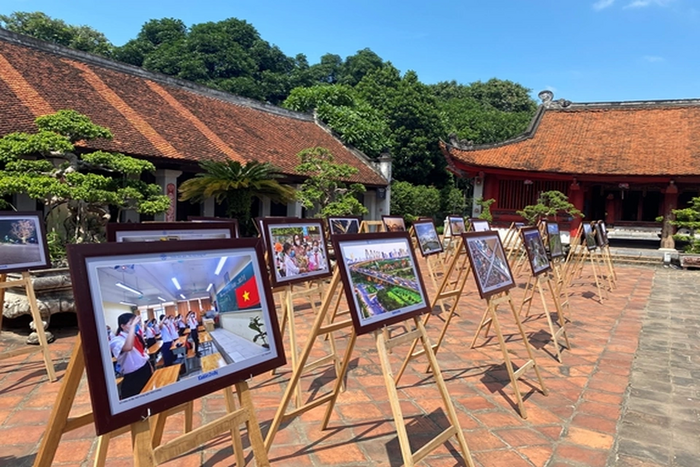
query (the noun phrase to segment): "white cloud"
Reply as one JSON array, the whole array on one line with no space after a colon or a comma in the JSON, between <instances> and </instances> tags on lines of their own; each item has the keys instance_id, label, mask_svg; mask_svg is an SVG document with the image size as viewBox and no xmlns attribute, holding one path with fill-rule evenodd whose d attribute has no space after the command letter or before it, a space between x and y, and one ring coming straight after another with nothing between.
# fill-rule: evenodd
<instances>
[{"instance_id":1,"label":"white cloud","mask_svg":"<svg viewBox=\"0 0 700 467\"><path fill-rule=\"evenodd\" d=\"M601 10L609 7L612 6L615 0L599 0L593 4L593 9L597 10Z\"/></svg>"},{"instance_id":2,"label":"white cloud","mask_svg":"<svg viewBox=\"0 0 700 467\"><path fill-rule=\"evenodd\" d=\"M643 57L644 60L651 63L656 63L665 61L664 57L647 55Z\"/></svg>"},{"instance_id":3,"label":"white cloud","mask_svg":"<svg viewBox=\"0 0 700 467\"><path fill-rule=\"evenodd\" d=\"M670 4L674 0L634 0L624 7L626 8L644 8L650 6L657 6L664 7Z\"/></svg>"}]
</instances>

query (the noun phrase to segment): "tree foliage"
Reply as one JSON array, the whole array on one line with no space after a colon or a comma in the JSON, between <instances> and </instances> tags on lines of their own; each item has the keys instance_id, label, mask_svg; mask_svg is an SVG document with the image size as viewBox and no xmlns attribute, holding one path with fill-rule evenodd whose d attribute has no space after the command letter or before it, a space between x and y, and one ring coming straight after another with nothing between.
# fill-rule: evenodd
<instances>
[{"instance_id":1,"label":"tree foliage","mask_svg":"<svg viewBox=\"0 0 700 467\"><path fill-rule=\"evenodd\" d=\"M213 198L219 204L225 202L228 217L237 219L244 234L252 232L251 217L251 205L254 197L261 199L265 196L269 198L274 202L286 203L294 199L296 195L293 188L279 183L278 179L283 176L272 164L253 161L242 164L237 161L228 160L224 162L214 161L204 161L199 164L204 171L179 185L180 201L202 202L209 198Z\"/></svg>"},{"instance_id":2,"label":"tree foliage","mask_svg":"<svg viewBox=\"0 0 700 467\"><path fill-rule=\"evenodd\" d=\"M358 173L358 169L346 164L336 163L331 152L325 148L319 147L302 150L298 155L300 162L295 171L308 176L298 191L298 197L304 207L309 210L316 210L319 217L367 214L367 210L358 199L357 195L365 192L365 187L358 183L346 183L350 178Z\"/></svg>"},{"instance_id":3,"label":"tree foliage","mask_svg":"<svg viewBox=\"0 0 700 467\"><path fill-rule=\"evenodd\" d=\"M673 235L674 240L688 242L684 249L688 253L700 253L700 240L696 237L696 233L700 228L700 197L695 197L691 199L688 207L681 209L672 210L673 218L669 220L670 224L684 230Z\"/></svg>"},{"instance_id":4,"label":"tree foliage","mask_svg":"<svg viewBox=\"0 0 700 467\"><path fill-rule=\"evenodd\" d=\"M370 157L376 158L390 146L390 130L382 115L359 96L357 92L350 86L337 84L295 88L282 105L288 109L304 112L316 111L319 118L333 130L346 143L354 146Z\"/></svg>"},{"instance_id":5,"label":"tree foliage","mask_svg":"<svg viewBox=\"0 0 700 467\"><path fill-rule=\"evenodd\" d=\"M87 26L75 26L66 24L63 20L51 18L42 12L15 12L9 15L0 15L0 27L14 32L31 36L44 41L51 42L86 52L102 55L107 57L111 56L114 47L103 34Z\"/></svg>"},{"instance_id":6,"label":"tree foliage","mask_svg":"<svg viewBox=\"0 0 700 467\"><path fill-rule=\"evenodd\" d=\"M0 138L0 197L22 193L41 201L48 207L48 231L59 244L100 241L103 237L103 226L110 218L109 207L117 208L118 213L128 210L150 215L166 211L170 204L169 198L163 195L159 185L145 183L138 178L141 173L155 171L155 167L150 162L116 153L100 151L88 152L76 151L74 143L78 141L89 141L97 138L111 139L112 135L108 129L95 124L87 117L71 110L61 110L54 114L38 117L35 121L39 131L35 134L13 133Z\"/></svg>"},{"instance_id":7,"label":"tree foliage","mask_svg":"<svg viewBox=\"0 0 700 467\"><path fill-rule=\"evenodd\" d=\"M566 214L573 217L583 217L582 212L575 208L573 204L568 201L568 197L563 193L556 190L543 192L539 195L537 204L527 206L521 211L517 211L518 214L525 218L530 225L535 225L540 221L562 213Z\"/></svg>"},{"instance_id":8,"label":"tree foliage","mask_svg":"<svg viewBox=\"0 0 700 467\"><path fill-rule=\"evenodd\" d=\"M418 185L414 185L408 182L398 181L394 181L391 186L391 211L392 215L401 216L411 223L420 217L434 217L439 216L441 203L440 190L432 186Z\"/></svg>"}]
</instances>

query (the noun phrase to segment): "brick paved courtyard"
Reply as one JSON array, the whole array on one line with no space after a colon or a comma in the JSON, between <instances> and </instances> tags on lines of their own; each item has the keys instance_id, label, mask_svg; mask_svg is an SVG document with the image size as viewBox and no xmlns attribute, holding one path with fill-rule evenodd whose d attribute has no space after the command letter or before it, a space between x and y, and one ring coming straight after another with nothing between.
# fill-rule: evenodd
<instances>
[{"instance_id":1,"label":"brick paved courtyard","mask_svg":"<svg viewBox=\"0 0 700 467\"><path fill-rule=\"evenodd\" d=\"M617 288L600 304L587 274L572 287L569 335L573 350L562 351L563 364L559 364L553 355L539 301L534 301L531 317L524 323L550 394L546 397L534 389L538 386L533 372L526 373L520 383L523 392L531 388L524 402L529 416L525 421L518 414L496 340L481 338L475 350L468 348L484 308L471 278L438 359L476 465L484 467L555 466L695 466L700 455L700 326L697 313L700 303L696 289L700 273L619 265ZM402 462L374 340L369 336L360 336L351 362L345 392L341 394L328 430L320 431L323 405L282 426L269 453L273 466L399 466ZM57 364L59 383L48 383L39 355L0 361L0 466L31 466L63 376L74 337L63 332L51 348ZM400 384L399 396L414 450L445 428L447 421L433 379L424 373L425 360L418 360L410 365ZM250 383L264 435L268 429L291 371L289 364L274 375L260 375ZM65 435L56 456L55 466L91 466L97 444L93 428L86 427ZM165 464L173 466L226 466L235 464L229 437L221 436L194 452ZM222 395L213 394L195 402L195 427L226 413ZM130 436L124 435L111 441L107 466L132 465ZM333 370L321 369L303 379L304 396L322 394L331 387ZM453 441L431 454L422 465L437 466L464 465ZM505 310L500 316L514 363L522 362L526 353ZM300 302L297 324L302 341L314 314ZM178 415L168 418L165 440L171 439L182 431L183 417ZM86 382L82 383L73 414L90 409ZM22 342L19 338L8 332L0 336L0 350ZM436 339L442 322L434 316L427 327L432 340ZM408 348L397 348L390 357L397 370ZM512 292L517 303L524 295L521 287ZM245 452L252 466L252 453Z\"/></svg>"}]
</instances>

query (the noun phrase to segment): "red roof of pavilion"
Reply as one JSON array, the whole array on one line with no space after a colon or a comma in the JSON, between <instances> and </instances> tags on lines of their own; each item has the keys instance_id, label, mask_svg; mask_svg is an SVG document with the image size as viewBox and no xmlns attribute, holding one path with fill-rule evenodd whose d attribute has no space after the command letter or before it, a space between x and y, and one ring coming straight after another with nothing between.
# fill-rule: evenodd
<instances>
[{"instance_id":1,"label":"red roof of pavilion","mask_svg":"<svg viewBox=\"0 0 700 467\"><path fill-rule=\"evenodd\" d=\"M535 172L570 174L651 176L666 175L700 175L700 100L664 101L576 104L560 101L546 102L538 111L526 133L512 140L493 145L473 146L453 139L450 143L441 142L441 146L451 168L471 171L491 168Z\"/></svg>"},{"instance_id":2,"label":"red roof of pavilion","mask_svg":"<svg viewBox=\"0 0 700 467\"><path fill-rule=\"evenodd\" d=\"M89 147L144 157L170 159L176 162L231 159L245 162L253 160L272 163L288 175L296 175L294 168L298 163L297 153L304 149L319 146L331 150L337 162L350 164L360 170L352 181L375 186L386 186L387 182L363 154L343 144L311 116L236 96L120 63L19 35L0 29L0 136L13 132L36 132L35 117L64 109L73 109L88 116L96 123L111 129L115 139L90 142Z\"/></svg>"}]
</instances>

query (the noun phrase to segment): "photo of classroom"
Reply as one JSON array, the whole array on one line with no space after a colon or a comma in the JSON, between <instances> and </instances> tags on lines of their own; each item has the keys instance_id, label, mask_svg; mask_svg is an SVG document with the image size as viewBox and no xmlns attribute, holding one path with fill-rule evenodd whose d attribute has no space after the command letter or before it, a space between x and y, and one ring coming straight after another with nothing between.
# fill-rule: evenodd
<instances>
[{"instance_id":1,"label":"photo of classroom","mask_svg":"<svg viewBox=\"0 0 700 467\"><path fill-rule=\"evenodd\" d=\"M101 345L108 346L114 368L114 377L111 383L117 385L120 401L181 381L192 381L193 386L198 384L199 376L208 374L228 365L244 368L250 359L254 359L269 351L265 312L265 295L255 273L253 252L236 255L186 258L171 261L152 256L150 261L135 259L133 264L122 264L96 268L102 302L102 312L106 327Z\"/></svg>"}]
</instances>

